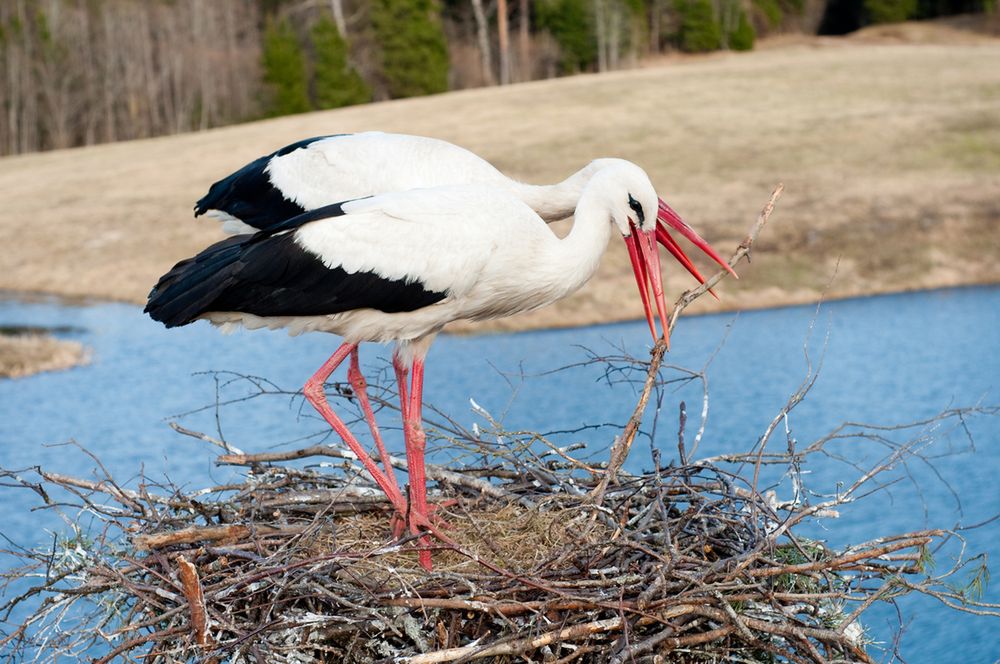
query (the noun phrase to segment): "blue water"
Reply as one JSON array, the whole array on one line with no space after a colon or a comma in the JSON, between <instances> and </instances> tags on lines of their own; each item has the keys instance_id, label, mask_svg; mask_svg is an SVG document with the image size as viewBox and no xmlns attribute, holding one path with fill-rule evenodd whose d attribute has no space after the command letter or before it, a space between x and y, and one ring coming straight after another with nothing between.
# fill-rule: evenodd
<instances>
[{"instance_id":1,"label":"blue water","mask_svg":"<svg viewBox=\"0 0 1000 664\"><path fill-rule=\"evenodd\" d=\"M253 451L307 444L325 439L328 429L294 393L337 345L336 338L317 334L292 339L279 332L243 332L227 337L203 323L168 331L142 316L137 307L120 304L84 306L0 301L0 325L75 326L61 336L80 339L94 350L91 364L74 370L0 382L0 467L36 466L88 476L95 464L74 448L58 445L72 439L96 454L120 480L143 472L193 488L224 481L232 471L212 465L217 449L169 430L169 418ZM705 373L710 395L708 419L697 457L749 450L807 374L804 346L821 373L813 389L787 420L792 435L802 447L846 420L891 426L926 418L950 407L1000 404L1000 287L925 292L829 303L822 305L683 319L672 339L671 364ZM602 365L548 373L596 355L647 354L648 334L643 322L580 329L471 337L440 337L429 355L425 399L464 426L486 425L470 408L470 397L513 430L566 431L586 425L621 424L629 417L637 387L627 383L607 384ZM975 442L974 452L963 428L948 425L935 432L933 467L917 461L894 473L904 479L885 493L842 510L841 518L808 526L803 533L841 545L910 530L978 523L1000 512L1000 417L971 417L965 423ZM990 663L1000 659L1000 621L950 612L932 600L910 596L899 602L906 629L899 652L911 663ZM702 384L696 380L664 390L655 441L667 460L676 455L677 402L687 401L689 450L700 422ZM28 510L38 504L30 492L0 487L6 509L2 532L22 545L38 545L52 541L45 529L59 526L52 517ZM815 491L832 493L858 476L851 466L817 459L806 465L808 485ZM964 533L970 549L1000 560L1000 520ZM888 643L898 620L895 608L879 604L865 615L870 636ZM599 427L551 436L561 444L583 440L598 458L615 431ZM876 461L886 450L855 439L836 450L861 465ZM285 394L264 395L215 409L213 403L253 395L253 388L237 374L263 376ZM387 350L373 346L362 350L362 362L370 376L386 371ZM632 471L650 467L649 437L635 444L629 464ZM887 434L899 443L927 431L920 429ZM953 547L938 552L936 572L946 569ZM785 446L784 422L770 445ZM1000 592L993 586L984 599L1000 603ZM394 417L387 411L381 417L390 430ZM388 431L391 443L399 447L398 431ZM787 484L777 490L780 498L790 497Z\"/></svg>"}]
</instances>

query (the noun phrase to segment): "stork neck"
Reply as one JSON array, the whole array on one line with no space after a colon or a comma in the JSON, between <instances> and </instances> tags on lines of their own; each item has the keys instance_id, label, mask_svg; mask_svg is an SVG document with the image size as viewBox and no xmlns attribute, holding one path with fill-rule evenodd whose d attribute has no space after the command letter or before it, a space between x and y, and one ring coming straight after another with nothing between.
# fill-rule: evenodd
<instances>
[{"instance_id":1,"label":"stork neck","mask_svg":"<svg viewBox=\"0 0 1000 664\"><path fill-rule=\"evenodd\" d=\"M598 187L586 187L578 199L574 214L574 223L569 233L562 240L558 240L547 262L552 268L560 284L562 295L575 291L590 279L596 271L614 230L614 226L611 222L605 198Z\"/></svg>"},{"instance_id":2,"label":"stork neck","mask_svg":"<svg viewBox=\"0 0 1000 664\"><path fill-rule=\"evenodd\" d=\"M603 167L608 160L604 159L599 159L591 162L586 166L564 180L552 185L534 185L518 182L514 183L515 194L542 217L546 222L550 222L564 219L574 214L583 191L593 175Z\"/></svg>"}]
</instances>

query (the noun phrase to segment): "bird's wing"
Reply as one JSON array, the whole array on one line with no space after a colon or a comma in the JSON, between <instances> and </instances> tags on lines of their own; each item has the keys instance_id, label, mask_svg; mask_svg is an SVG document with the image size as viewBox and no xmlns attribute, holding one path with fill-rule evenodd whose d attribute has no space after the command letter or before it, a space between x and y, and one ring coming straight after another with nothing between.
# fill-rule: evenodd
<instances>
[{"instance_id":1,"label":"bird's wing","mask_svg":"<svg viewBox=\"0 0 1000 664\"><path fill-rule=\"evenodd\" d=\"M444 185L478 182L494 183L507 181L505 177L490 164L469 151L441 140L415 136L377 132L363 132L306 139L259 158L214 185L195 207L196 216L206 212L226 222L225 230L232 232L250 232L270 229L301 213L342 201L389 192Z\"/></svg>"},{"instance_id":2,"label":"bird's wing","mask_svg":"<svg viewBox=\"0 0 1000 664\"><path fill-rule=\"evenodd\" d=\"M486 265L515 238L521 240L537 228L551 236L546 226L531 209L510 194L480 185L460 185L396 192L340 204L347 214L341 217L305 223L295 231L296 242L331 266L339 266L350 272L373 272L388 279L422 283L429 290L461 296L474 286Z\"/></svg>"},{"instance_id":3,"label":"bird's wing","mask_svg":"<svg viewBox=\"0 0 1000 664\"><path fill-rule=\"evenodd\" d=\"M294 201L294 197L273 184L267 169L274 160L302 151L315 143L335 137L315 137L293 143L249 163L233 173L213 184L206 195L195 204L195 217L207 213L237 228L242 224L257 229L265 229L276 223L301 213L306 210Z\"/></svg>"},{"instance_id":4,"label":"bird's wing","mask_svg":"<svg viewBox=\"0 0 1000 664\"><path fill-rule=\"evenodd\" d=\"M328 207L322 219L310 212L298 227L229 238L178 264L157 283L150 295L145 311L169 327L186 324L209 312L239 312L265 316L301 316L333 314L365 307L391 313L416 310L470 290L497 249L511 223L543 223L521 201L477 186L404 191Z\"/></svg>"}]
</instances>

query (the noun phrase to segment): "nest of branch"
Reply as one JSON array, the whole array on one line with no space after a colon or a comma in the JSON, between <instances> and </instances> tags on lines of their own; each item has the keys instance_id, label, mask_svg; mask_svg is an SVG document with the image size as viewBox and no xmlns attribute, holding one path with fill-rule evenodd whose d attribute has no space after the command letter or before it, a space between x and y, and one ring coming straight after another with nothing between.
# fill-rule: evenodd
<instances>
[{"instance_id":1,"label":"nest of branch","mask_svg":"<svg viewBox=\"0 0 1000 664\"><path fill-rule=\"evenodd\" d=\"M861 631L842 603L851 592L918 571L922 548L939 532L923 532L884 540L847 552L832 552L820 544L787 537L787 515L779 517L765 497L708 463L666 468L644 476L621 476L596 500L599 478L568 470L562 460L527 468L520 462L459 471L430 467L442 539L433 542L435 571L422 571L414 553L418 540L393 537L387 504L350 472L317 472L261 463L252 455L226 455L222 462L248 464L246 481L215 498L124 490L108 479L98 484L45 473L46 482L74 488L101 514L128 533L128 541L63 542L61 558L46 560L49 577L62 579L62 591L52 595L39 615L64 612L67 601L90 597L98 610L90 612L87 643L79 630L42 629L46 647L64 646L63 655L106 639L105 656L95 661L367 662L538 661L618 662L648 661L673 651L684 661L868 662ZM40 642L29 621L7 644L26 649Z\"/></svg>"}]
</instances>

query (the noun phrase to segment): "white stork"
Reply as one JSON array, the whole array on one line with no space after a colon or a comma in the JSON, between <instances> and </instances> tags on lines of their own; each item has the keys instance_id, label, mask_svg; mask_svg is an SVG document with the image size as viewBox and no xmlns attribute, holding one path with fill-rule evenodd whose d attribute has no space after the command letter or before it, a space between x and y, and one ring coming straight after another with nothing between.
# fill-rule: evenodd
<instances>
[{"instance_id":1,"label":"white stork","mask_svg":"<svg viewBox=\"0 0 1000 664\"><path fill-rule=\"evenodd\" d=\"M314 330L339 334L345 341L304 386L304 394L352 450L402 516L409 512L411 532L428 523L424 463L425 438L421 423L424 358L435 335L450 321L498 318L542 307L576 291L594 274L614 228L620 232L630 251L648 319L653 318L649 300L654 299L665 329L665 310L655 238L659 200L644 170L628 161L610 159L584 186L576 204L574 226L563 240L554 235L535 211L509 192L482 185L460 185L395 192L321 207L295 216L256 234L231 237L178 264L152 289L145 312L170 328L204 318L217 325L242 324L247 327L287 328L291 334ZM398 373L412 504L410 511L384 457L382 472L327 402L323 385L334 370L364 342L396 342L395 363ZM421 564L430 569L430 553L425 547L420 554Z\"/></svg>"},{"instance_id":2,"label":"white stork","mask_svg":"<svg viewBox=\"0 0 1000 664\"><path fill-rule=\"evenodd\" d=\"M230 234L252 233L269 228L301 213L339 202L389 192L446 185L481 183L511 193L525 203L547 222L559 221L573 214L583 188L594 173L616 160L596 159L563 181L552 185L531 185L509 178L487 161L468 150L442 140L418 136L371 131L362 133L321 136L298 141L253 161L212 185L209 192L195 204L195 217L203 214L223 221L223 229ZM667 226L675 228L725 269L736 276L728 264L663 200L659 199L657 239L701 284L705 280L667 230Z\"/></svg>"}]
</instances>

